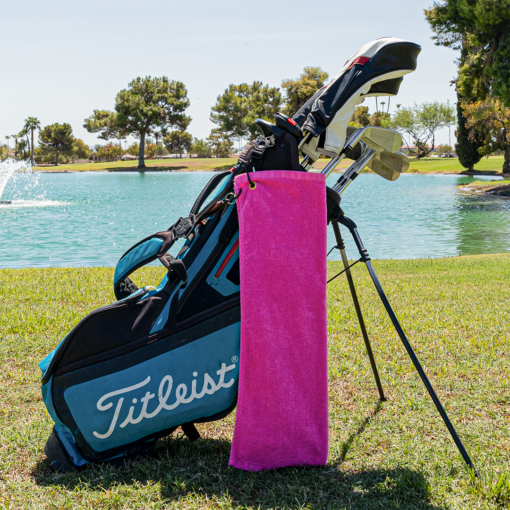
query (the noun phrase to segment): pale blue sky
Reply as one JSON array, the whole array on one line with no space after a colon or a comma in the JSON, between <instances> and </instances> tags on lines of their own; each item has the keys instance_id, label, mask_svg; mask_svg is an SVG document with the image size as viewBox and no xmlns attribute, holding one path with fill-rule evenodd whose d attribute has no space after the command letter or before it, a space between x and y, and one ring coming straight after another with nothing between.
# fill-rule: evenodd
<instances>
[{"instance_id":1,"label":"pale blue sky","mask_svg":"<svg viewBox=\"0 0 510 510\"><path fill-rule=\"evenodd\" d=\"M27 0L2 4L0 42L3 59L0 95L0 137L20 131L27 116L36 116L45 125L57 122L71 123L75 135L91 145L99 141L81 126L94 109L113 109L115 94L137 76L167 76L185 83L192 104L187 112L193 119L188 130L196 137L207 137L213 125L209 120L210 107L229 84L260 80L273 86L280 86L282 79L298 76L305 65L319 65L332 76L338 71L350 55L367 42L386 35L410 40L422 46L417 71L405 78L398 97L393 99L390 112L398 102L405 106L418 102L437 100L455 102L455 92L449 83L455 75L455 52L434 46L430 38L432 34L423 16L423 9L432 5L433 0L293 1L172 0L87 0ZM439 134L439 143L448 143L448 129ZM375 99L370 98L364 103L375 110Z\"/></svg>"}]
</instances>

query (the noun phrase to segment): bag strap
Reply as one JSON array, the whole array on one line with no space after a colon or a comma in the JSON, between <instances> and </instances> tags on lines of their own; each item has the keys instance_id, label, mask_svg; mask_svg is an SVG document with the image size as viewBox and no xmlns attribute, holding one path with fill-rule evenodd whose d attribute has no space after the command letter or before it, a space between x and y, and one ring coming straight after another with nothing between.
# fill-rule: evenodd
<instances>
[{"instance_id":1,"label":"bag strap","mask_svg":"<svg viewBox=\"0 0 510 510\"><path fill-rule=\"evenodd\" d=\"M211 178L197 198L190 212L190 216L192 214L197 215L201 207L208 197L221 181L225 177L230 174L230 171L222 172L217 174Z\"/></svg>"},{"instance_id":2,"label":"bag strap","mask_svg":"<svg viewBox=\"0 0 510 510\"><path fill-rule=\"evenodd\" d=\"M137 288L129 278L132 273L141 267L158 259L168 270L168 283L174 284L181 280L181 288L187 284L187 271L183 261L167 253L176 241L183 238L190 239L198 223L203 219L214 214L226 206L226 202L214 200L200 212L200 208L217 186L231 171L226 171L215 175L211 178L197 198L188 217L182 217L166 231L156 233L144 239L133 246L123 254L116 266L114 278L114 291L117 299L124 299L127 293Z\"/></svg>"},{"instance_id":3,"label":"bag strap","mask_svg":"<svg viewBox=\"0 0 510 510\"><path fill-rule=\"evenodd\" d=\"M179 279L183 282L187 282L187 271L182 260L178 259L167 253L176 241L181 238L188 238L195 228L195 216L186 218L180 218L169 230L157 233L144 239L125 252L117 264L114 277L114 291L117 299L121 299L125 297L123 289L130 288L128 277L136 270L158 259L168 270L168 280L174 282Z\"/></svg>"}]
</instances>

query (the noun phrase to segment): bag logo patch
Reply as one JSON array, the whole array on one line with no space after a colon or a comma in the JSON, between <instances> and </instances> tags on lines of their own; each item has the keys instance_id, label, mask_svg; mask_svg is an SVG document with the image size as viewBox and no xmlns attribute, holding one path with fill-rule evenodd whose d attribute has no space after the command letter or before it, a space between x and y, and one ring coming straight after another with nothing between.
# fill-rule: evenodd
<instances>
[{"instance_id":1,"label":"bag logo patch","mask_svg":"<svg viewBox=\"0 0 510 510\"><path fill-rule=\"evenodd\" d=\"M206 371L202 388L198 394L196 389L197 379L192 380L190 396L187 398L188 390L187 384L181 383L175 388L175 400L172 404L167 403L172 392L173 384L173 378L169 375L164 376L159 384L158 395L159 404L152 412L148 411L149 401L156 397L155 393L147 391L144 397L140 399L142 407L138 416L134 418L135 406L139 401L134 397L126 418L118 427L123 428L130 424L138 424L144 419L150 419L155 417L163 410L173 410L181 404L187 404L206 395L212 395L222 388L230 388L236 380L232 378L225 383L225 374L236 368L235 364L227 366L224 362L216 373L219 377L217 384ZM146 386L152 380L149 375L145 380L137 384L107 393L98 400L96 408L100 411L107 411L114 406L114 398ZM121 412L125 397L123 396L118 398L112 420L106 433L93 432L94 436L100 439L105 439L111 436L115 429ZM231 361L237 361L237 357L233 356ZM198 376L198 372L193 372L194 378Z\"/></svg>"}]
</instances>

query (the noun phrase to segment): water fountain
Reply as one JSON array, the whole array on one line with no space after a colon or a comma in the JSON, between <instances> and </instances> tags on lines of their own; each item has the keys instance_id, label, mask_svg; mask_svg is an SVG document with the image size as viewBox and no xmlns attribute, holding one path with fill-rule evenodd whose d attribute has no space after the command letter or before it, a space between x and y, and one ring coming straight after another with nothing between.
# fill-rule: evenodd
<instances>
[{"instance_id":1,"label":"water fountain","mask_svg":"<svg viewBox=\"0 0 510 510\"><path fill-rule=\"evenodd\" d=\"M0 205L9 205L13 202L9 201L3 201L2 198L3 193L12 174L18 171L32 172L32 168L30 162L26 161L18 161L11 159L7 159L4 161L0 162Z\"/></svg>"}]
</instances>

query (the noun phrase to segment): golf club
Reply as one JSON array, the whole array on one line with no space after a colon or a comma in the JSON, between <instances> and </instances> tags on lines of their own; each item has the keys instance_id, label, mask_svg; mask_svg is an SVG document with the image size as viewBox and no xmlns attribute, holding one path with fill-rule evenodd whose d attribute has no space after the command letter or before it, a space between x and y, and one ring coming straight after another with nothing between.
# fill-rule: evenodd
<instances>
[{"instance_id":1,"label":"golf club","mask_svg":"<svg viewBox=\"0 0 510 510\"><path fill-rule=\"evenodd\" d=\"M384 151L376 154L376 155L367 165L370 169L385 179L390 181L394 181L400 177L400 174L406 172L409 167L409 160L407 156L401 152L393 153L388 151Z\"/></svg>"},{"instance_id":2,"label":"golf club","mask_svg":"<svg viewBox=\"0 0 510 510\"><path fill-rule=\"evenodd\" d=\"M376 154L375 150L371 148L367 148L364 154L347 169L342 175L334 186L333 185L333 190L339 194L341 194L347 187L357 176L362 169L369 164Z\"/></svg>"},{"instance_id":3,"label":"golf club","mask_svg":"<svg viewBox=\"0 0 510 510\"><path fill-rule=\"evenodd\" d=\"M358 142L362 142L372 149L376 152L388 151L393 152L397 152L401 146L402 142L401 135L396 131L380 127L372 126L367 126L357 130L347 141L339 155L332 159L328 165L323 169L321 173L328 177L341 160L355 147Z\"/></svg>"}]
</instances>

